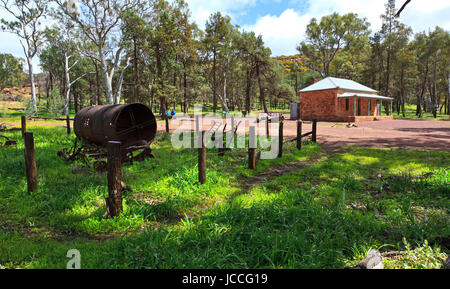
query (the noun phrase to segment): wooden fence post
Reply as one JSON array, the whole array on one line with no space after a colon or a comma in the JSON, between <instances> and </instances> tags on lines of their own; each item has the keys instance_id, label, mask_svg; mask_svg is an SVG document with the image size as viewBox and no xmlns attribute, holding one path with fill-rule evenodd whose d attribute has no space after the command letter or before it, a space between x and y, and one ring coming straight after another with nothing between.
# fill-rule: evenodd
<instances>
[{"instance_id":1,"label":"wooden fence post","mask_svg":"<svg viewBox=\"0 0 450 289\"><path fill-rule=\"evenodd\" d=\"M200 116L196 115L195 118L195 130L194 135L195 141L193 142L197 143L194 145L194 148L201 148L201 144L199 135L201 134L200 127Z\"/></svg>"},{"instance_id":2,"label":"wooden fence post","mask_svg":"<svg viewBox=\"0 0 450 289\"><path fill-rule=\"evenodd\" d=\"M200 147L198 150L198 163L199 181L201 184L205 184L206 182L206 145L204 140L205 138L206 133L207 132L203 131L199 134L199 138L202 138L198 140Z\"/></svg>"},{"instance_id":3,"label":"wooden fence post","mask_svg":"<svg viewBox=\"0 0 450 289\"><path fill-rule=\"evenodd\" d=\"M108 215L112 218L119 216L123 210L122 195L122 186L121 157L121 142L110 141L107 146L108 156L108 190L109 196L106 200L107 205L108 209Z\"/></svg>"},{"instance_id":4,"label":"wooden fence post","mask_svg":"<svg viewBox=\"0 0 450 289\"><path fill-rule=\"evenodd\" d=\"M36 160L35 156L34 141L33 133L29 132L25 132L24 134L25 150L25 161L26 173L28 189L28 193L34 192L38 190L37 171Z\"/></svg>"},{"instance_id":5,"label":"wooden fence post","mask_svg":"<svg viewBox=\"0 0 450 289\"><path fill-rule=\"evenodd\" d=\"M297 149L300 150L302 149L302 121L298 121L297 124Z\"/></svg>"},{"instance_id":6,"label":"wooden fence post","mask_svg":"<svg viewBox=\"0 0 450 289\"><path fill-rule=\"evenodd\" d=\"M70 117L69 115L66 116L67 130L67 134L70 135L71 133Z\"/></svg>"},{"instance_id":7,"label":"wooden fence post","mask_svg":"<svg viewBox=\"0 0 450 289\"><path fill-rule=\"evenodd\" d=\"M169 133L170 132L169 119L167 115L165 117L166 131L166 133Z\"/></svg>"},{"instance_id":8,"label":"wooden fence post","mask_svg":"<svg viewBox=\"0 0 450 289\"><path fill-rule=\"evenodd\" d=\"M200 116L196 115L195 118L195 132L198 133L200 132Z\"/></svg>"},{"instance_id":9,"label":"wooden fence post","mask_svg":"<svg viewBox=\"0 0 450 289\"><path fill-rule=\"evenodd\" d=\"M26 116L22 116L21 119L21 125L22 133L22 137L24 137L24 135L27 129L26 126Z\"/></svg>"},{"instance_id":10,"label":"wooden fence post","mask_svg":"<svg viewBox=\"0 0 450 289\"><path fill-rule=\"evenodd\" d=\"M279 123L279 147L278 158L282 158L283 152L284 134L284 122L281 120Z\"/></svg>"},{"instance_id":11,"label":"wooden fence post","mask_svg":"<svg viewBox=\"0 0 450 289\"><path fill-rule=\"evenodd\" d=\"M252 126L250 127L249 136L249 142L248 140L249 146L249 169L253 170L256 169L256 130L254 126Z\"/></svg>"},{"instance_id":12,"label":"wooden fence post","mask_svg":"<svg viewBox=\"0 0 450 289\"><path fill-rule=\"evenodd\" d=\"M230 131L232 141L230 143L227 136L227 144L226 149L233 148L235 147L235 132L236 128L235 121L235 115L231 116L231 133Z\"/></svg>"},{"instance_id":13,"label":"wooden fence post","mask_svg":"<svg viewBox=\"0 0 450 289\"><path fill-rule=\"evenodd\" d=\"M315 144L317 141L317 120L313 120L313 127L312 136L312 140Z\"/></svg>"},{"instance_id":14,"label":"wooden fence post","mask_svg":"<svg viewBox=\"0 0 450 289\"><path fill-rule=\"evenodd\" d=\"M222 133L220 142L219 144L218 155L222 157L225 156L226 142L225 144L226 137L224 133Z\"/></svg>"},{"instance_id":15,"label":"wooden fence post","mask_svg":"<svg viewBox=\"0 0 450 289\"><path fill-rule=\"evenodd\" d=\"M233 116L231 116L231 130L234 134L235 128L235 117Z\"/></svg>"}]
</instances>

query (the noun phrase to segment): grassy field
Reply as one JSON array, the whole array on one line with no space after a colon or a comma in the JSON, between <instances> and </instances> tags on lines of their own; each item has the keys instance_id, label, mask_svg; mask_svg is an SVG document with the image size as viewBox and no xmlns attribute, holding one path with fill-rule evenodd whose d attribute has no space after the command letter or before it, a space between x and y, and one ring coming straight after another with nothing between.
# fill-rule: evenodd
<instances>
[{"instance_id":1,"label":"grassy field","mask_svg":"<svg viewBox=\"0 0 450 289\"><path fill-rule=\"evenodd\" d=\"M396 112L393 114L395 119L413 119L434 120L450 120L450 116L449 115L441 114L438 112L437 116L435 119L432 113L424 112L423 113L422 118L419 118L416 114L416 105L411 104L407 104L406 106L405 104L405 111L406 117L404 117L401 113L399 114Z\"/></svg>"},{"instance_id":2,"label":"grassy field","mask_svg":"<svg viewBox=\"0 0 450 289\"><path fill-rule=\"evenodd\" d=\"M133 190L124 192L124 212L120 217L108 220L106 211L107 183L106 173L100 173L80 162L68 163L58 157L57 152L72 145L76 137L67 135L64 127L44 127L45 121L29 123L28 130L34 132L39 180L39 191L30 195L26 191L24 167L23 144L20 132L0 132L18 142L18 148L0 148L0 268L66 268L68 249L78 249L82 256L82 268L342 268L357 264L371 248L387 251L407 251L404 255L385 259L386 268L439 268L449 253L449 237L450 181L449 176L450 152L376 149L351 146L331 155L318 145L307 142L299 152L292 143L286 146L283 159L262 160L255 171L248 170L246 150L236 150L222 158L212 149L208 155L207 185L198 184L197 151L172 149L169 135L160 134L152 146L156 159L123 166L123 180ZM21 112L1 109L0 122L20 122ZM19 107L20 104L2 103L2 107ZM304 164L297 169L289 170L293 165ZM269 177L261 182L261 176Z\"/></svg>"},{"instance_id":3,"label":"grassy field","mask_svg":"<svg viewBox=\"0 0 450 289\"><path fill-rule=\"evenodd\" d=\"M448 254L450 181L448 168L450 156L448 152L390 150L350 147L340 153L329 155L318 145L307 142L300 153L290 143L282 159L261 161L256 171L247 170L245 151L238 151L221 158L212 151L208 158L207 184L202 186L197 182L196 151L173 149L167 136L161 134L152 146L156 159L123 167L124 181L133 191L124 193L124 213L116 219L107 219L105 203L107 192L106 174L97 172L78 163L68 163L57 157L57 151L70 146L75 138L66 136L64 128L29 127L35 136L39 181L39 191L28 196L24 174L23 147L20 132L2 133L18 141L18 148L0 148L0 266L7 268L66 268L68 249L77 249L82 253L82 268L340 268L357 264L371 247L382 251L410 249L408 255L384 261L389 268L427 267L436 268L441 266ZM275 168L282 170L283 164L306 162L304 170L296 170L251 187L252 177Z\"/></svg>"}]
</instances>

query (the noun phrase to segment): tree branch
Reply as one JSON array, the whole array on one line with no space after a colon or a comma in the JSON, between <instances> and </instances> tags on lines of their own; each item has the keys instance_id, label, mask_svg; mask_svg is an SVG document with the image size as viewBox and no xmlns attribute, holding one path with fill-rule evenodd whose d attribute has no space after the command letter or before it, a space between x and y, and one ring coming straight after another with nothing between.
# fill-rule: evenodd
<instances>
[{"instance_id":1,"label":"tree branch","mask_svg":"<svg viewBox=\"0 0 450 289\"><path fill-rule=\"evenodd\" d=\"M411 0L407 0L403 5L395 16L396 17L398 18L407 5L411 2Z\"/></svg>"}]
</instances>

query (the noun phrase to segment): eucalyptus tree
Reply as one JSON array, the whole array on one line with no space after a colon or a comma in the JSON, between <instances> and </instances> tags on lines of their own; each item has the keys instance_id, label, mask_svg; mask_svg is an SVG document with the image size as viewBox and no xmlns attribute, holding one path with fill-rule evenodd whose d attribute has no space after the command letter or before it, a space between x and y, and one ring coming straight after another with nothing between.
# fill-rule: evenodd
<instances>
[{"instance_id":1,"label":"eucalyptus tree","mask_svg":"<svg viewBox=\"0 0 450 289\"><path fill-rule=\"evenodd\" d=\"M180 71L183 85L181 89L183 97L182 104L183 102L183 110L186 114L189 107L189 103L193 100L195 87L194 86L199 84L196 81L200 75L202 69L200 55L202 48L201 38L202 36L201 32L195 23L191 23L189 20L189 11L186 6L182 6L183 9L180 9L178 18L179 18L178 24L180 31L180 37L177 43L178 47L177 58L181 63L181 67Z\"/></svg>"},{"instance_id":2,"label":"eucalyptus tree","mask_svg":"<svg viewBox=\"0 0 450 289\"><path fill-rule=\"evenodd\" d=\"M246 109L249 114L250 112L250 96L253 84L251 78L256 77L257 82L259 89L259 94L260 102L265 112L268 113L268 110L265 95L266 87L264 83L264 78L268 78L268 74L272 68L273 62L270 61L271 50L265 46L261 35L257 37L254 32L243 32L240 38L235 39L237 47L239 47L243 61L246 62L247 68L247 72L246 77L247 81L246 96Z\"/></svg>"},{"instance_id":3,"label":"eucalyptus tree","mask_svg":"<svg viewBox=\"0 0 450 289\"><path fill-rule=\"evenodd\" d=\"M0 90L5 87L18 86L23 78L23 66L22 59L17 58L10 54L0 54Z\"/></svg>"},{"instance_id":4,"label":"eucalyptus tree","mask_svg":"<svg viewBox=\"0 0 450 289\"><path fill-rule=\"evenodd\" d=\"M146 48L146 54L153 59L156 69L155 83L152 88L153 92L160 100L160 107L161 113L164 117L168 106L168 96L174 97L175 92L175 88L172 81L170 81L172 73L171 73L174 68L177 51L177 41L181 35L177 25L178 18L174 11L174 5L164 0L154 0L151 4L153 8L148 16L147 24L148 44Z\"/></svg>"},{"instance_id":5,"label":"eucalyptus tree","mask_svg":"<svg viewBox=\"0 0 450 289\"><path fill-rule=\"evenodd\" d=\"M221 99L225 110L228 110L226 98L226 75L229 64L228 60L230 55L232 38L231 37L233 29L231 22L231 18L228 16L224 16L219 12L212 14L206 24L205 33L204 44L208 53L208 60L212 62L212 66L211 70L212 78L213 102L213 112L216 113L218 104L218 82L217 78L219 67L223 69L222 75L224 76L224 93Z\"/></svg>"},{"instance_id":6,"label":"eucalyptus tree","mask_svg":"<svg viewBox=\"0 0 450 289\"><path fill-rule=\"evenodd\" d=\"M336 13L322 17L319 23L316 17L312 19L306 30L306 41L301 42L297 50L309 59L307 63L310 69L317 71L323 77L330 76L330 66L337 54L344 50L349 50L353 47L360 45L361 42L366 42L370 33L369 24L365 18L359 18L357 14L351 13L342 16Z\"/></svg>"},{"instance_id":7,"label":"eucalyptus tree","mask_svg":"<svg viewBox=\"0 0 450 289\"><path fill-rule=\"evenodd\" d=\"M394 52L392 55L393 65L392 69L396 76L394 80L394 85L392 91L396 102L397 114L403 113L403 117L406 117L405 106L407 99L408 93L411 89L412 83L413 81L411 75L414 74L414 68L412 64L415 62L412 45L410 45L409 39L412 33L411 29L402 24L400 24L391 44Z\"/></svg>"},{"instance_id":8,"label":"eucalyptus tree","mask_svg":"<svg viewBox=\"0 0 450 289\"><path fill-rule=\"evenodd\" d=\"M128 81L133 82L133 102L138 103L140 100L141 89L142 83L142 70L146 68L142 66L143 58L143 50L146 44L147 38L147 24L145 20L145 15L147 11L144 9L129 9L122 14L123 18L122 31L127 45L132 52L133 73L129 77Z\"/></svg>"},{"instance_id":9,"label":"eucalyptus tree","mask_svg":"<svg viewBox=\"0 0 450 289\"><path fill-rule=\"evenodd\" d=\"M55 0L61 10L92 43L95 47L95 51L84 51L85 54L99 62L101 70L103 74L107 104L120 103L120 99L122 86L123 72L130 64L130 60L127 56L124 66L117 82L115 95L113 95L113 79L120 66L125 49L122 39L121 26L123 18L122 14L128 10L135 7L139 4L139 0L81 0L76 2L72 1L59 0Z\"/></svg>"},{"instance_id":10,"label":"eucalyptus tree","mask_svg":"<svg viewBox=\"0 0 450 289\"><path fill-rule=\"evenodd\" d=\"M79 81L89 73L94 73L92 72L85 72L74 79L71 76L72 72L82 59L82 55L80 53L78 48L82 46L81 42L82 40L78 32L75 28L73 21L57 11L53 11L52 14L58 20L51 29L47 29L45 32L46 38L48 45L58 51L63 58L60 64L64 69L64 88L63 88L65 99L63 111L64 115L69 116L70 98L72 87L75 83Z\"/></svg>"},{"instance_id":11,"label":"eucalyptus tree","mask_svg":"<svg viewBox=\"0 0 450 289\"><path fill-rule=\"evenodd\" d=\"M385 6L385 14L381 15L382 21L382 27L380 33L381 38L383 42L384 48L386 52L386 67L384 73L385 77L384 88L384 93L386 96L390 96L391 88L391 75L392 57L395 52L393 49L393 42L397 32L400 26L400 23L396 16L397 11L395 5L395 0L388 0Z\"/></svg>"},{"instance_id":12,"label":"eucalyptus tree","mask_svg":"<svg viewBox=\"0 0 450 289\"><path fill-rule=\"evenodd\" d=\"M416 69L416 115L422 118L423 110L426 110L426 102L424 102L424 97L428 80L430 67L428 49L429 41L428 37L425 32L417 33L413 42L412 43L414 50Z\"/></svg>"},{"instance_id":13,"label":"eucalyptus tree","mask_svg":"<svg viewBox=\"0 0 450 289\"><path fill-rule=\"evenodd\" d=\"M265 47L263 40L261 35L256 38L254 43L254 47L251 48L251 52L254 59L255 71L258 82L259 90L260 102L263 106L265 113L268 113L268 110L265 95L265 88L263 80L264 75L266 77L271 68L271 64L270 60L271 50Z\"/></svg>"},{"instance_id":14,"label":"eucalyptus tree","mask_svg":"<svg viewBox=\"0 0 450 289\"><path fill-rule=\"evenodd\" d=\"M255 84L254 78L256 74L254 52L253 54L256 38L255 33L243 31L242 33L238 33L234 35L233 42L233 46L237 48L239 53L239 56L243 64L243 70L245 70L245 111L250 114L252 106L252 97Z\"/></svg>"},{"instance_id":15,"label":"eucalyptus tree","mask_svg":"<svg viewBox=\"0 0 450 289\"><path fill-rule=\"evenodd\" d=\"M42 32L43 30L41 22L44 17L47 10L47 1L41 0L0 0L0 7L4 9L13 19L11 20L1 19L1 30L10 32L18 36L28 65L28 72L31 88L32 110L33 115L37 113L37 104L33 62L33 58L38 54L42 41Z\"/></svg>"},{"instance_id":16,"label":"eucalyptus tree","mask_svg":"<svg viewBox=\"0 0 450 289\"><path fill-rule=\"evenodd\" d=\"M281 62L276 59L271 59L269 62L270 68L265 75L266 76L265 81L268 93L272 104L275 104L275 108L280 101L289 102L299 102L295 100L298 87L297 88L298 83L293 86L287 83L286 79L290 75L285 73L286 66L296 68L300 71L302 70L301 63L298 62L299 60L298 56L294 56L292 59L287 62Z\"/></svg>"},{"instance_id":17,"label":"eucalyptus tree","mask_svg":"<svg viewBox=\"0 0 450 289\"><path fill-rule=\"evenodd\" d=\"M439 108L442 95L446 97L442 106L443 108L448 102L449 84L446 80L450 80L447 78L450 74L450 47L449 49L450 41L450 33L437 26L434 30L429 33L429 43L427 47L428 52L427 53L430 59L430 76L428 79L428 90L431 100L430 102L433 115L436 119Z\"/></svg>"}]
</instances>

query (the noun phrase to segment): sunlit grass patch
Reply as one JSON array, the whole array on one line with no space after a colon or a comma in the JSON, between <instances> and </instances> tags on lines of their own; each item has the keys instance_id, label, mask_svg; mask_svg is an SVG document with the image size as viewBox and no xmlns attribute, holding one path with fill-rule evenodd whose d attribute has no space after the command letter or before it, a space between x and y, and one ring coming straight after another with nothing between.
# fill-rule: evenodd
<instances>
[{"instance_id":1,"label":"sunlit grass patch","mask_svg":"<svg viewBox=\"0 0 450 289\"><path fill-rule=\"evenodd\" d=\"M197 150L171 148L170 137L160 134L152 147L155 158L122 166L123 180L132 190L123 192L124 211L119 218L107 219L105 199L107 195L106 173L99 173L90 168L79 169L83 163L68 163L57 157L57 151L72 145L75 137L68 137L64 128L31 128L35 135L39 182L39 191L28 196L24 172L23 149L20 132L5 133L18 141L18 148L0 149L0 226L5 229L0 232L0 263L2 267L41 268L65 268L67 249L78 248L83 256L83 268L342 268L351 263L360 261L370 248L404 250L403 237L411 244L411 251L422 247L426 239L433 250L425 249L426 253L412 253L421 256L414 266L437 266L448 251L449 221L449 152L419 151L348 147L344 152L328 155L317 144L305 143L302 151L298 151L293 143L287 145L282 159L260 160L257 171L248 170L247 152L243 150L227 152L224 157L218 156L216 148L208 151L207 183L201 186L198 181ZM249 188L246 182L274 169L281 170L290 164L303 162L304 166L279 174L269 174ZM407 265L391 265L396 268Z\"/></svg>"}]
</instances>

